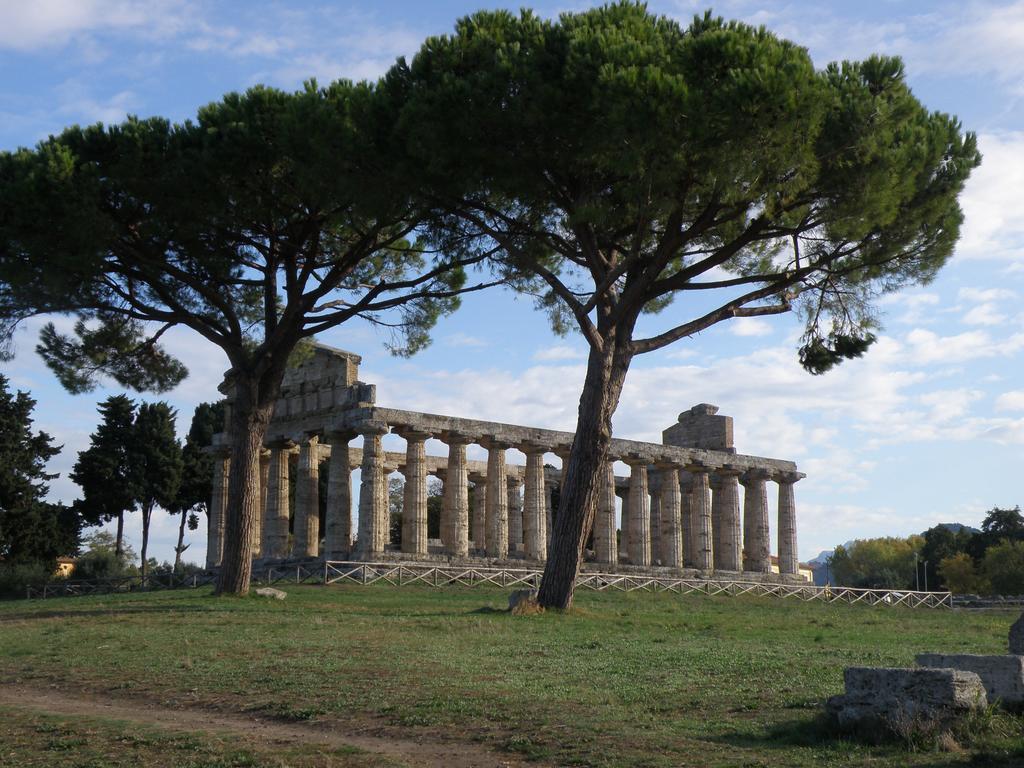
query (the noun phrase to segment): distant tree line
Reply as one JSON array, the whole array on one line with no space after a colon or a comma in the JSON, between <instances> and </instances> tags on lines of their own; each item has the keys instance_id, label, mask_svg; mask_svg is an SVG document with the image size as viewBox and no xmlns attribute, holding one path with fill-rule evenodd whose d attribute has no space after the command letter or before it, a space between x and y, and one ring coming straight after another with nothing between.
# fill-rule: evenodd
<instances>
[{"instance_id":1,"label":"distant tree line","mask_svg":"<svg viewBox=\"0 0 1024 768\"><path fill-rule=\"evenodd\" d=\"M81 451L69 477L81 487L82 497L70 505L48 502L49 482L58 476L46 472L46 464L62 450L46 432L32 432L34 401L27 392L10 392L7 379L0 374L0 596L21 595L27 583L38 583L53 577L58 556L77 557L73 577L89 579L146 574L156 568L182 573L192 567L181 558L190 545L185 540L185 531L199 528L200 514L208 510L212 476L212 459L204 449L223 425L223 404L203 403L196 407L184 445L176 438L176 411L165 402L136 404L124 395L112 396L99 404L100 421L86 450ZM154 512L161 510L179 518L174 564L160 565L149 556L149 541ZM139 511L142 535L139 562L124 540L126 514ZM83 538L83 528L102 525L116 520L115 534L98 531Z\"/></svg>"},{"instance_id":2,"label":"distant tree line","mask_svg":"<svg viewBox=\"0 0 1024 768\"><path fill-rule=\"evenodd\" d=\"M20 594L26 580L44 578L53 572L57 557L74 552L78 549L81 524L73 510L61 504L53 504L46 500L50 481L57 476L45 472L47 462L60 452L61 447L53 445L53 438L45 432L32 430L35 401L26 391L11 392L7 378L0 374L0 597L11 593Z\"/></svg>"},{"instance_id":3,"label":"distant tree line","mask_svg":"<svg viewBox=\"0 0 1024 768\"><path fill-rule=\"evenodd\" d=\"M1011 509L995 507L987 513L979 531L961 526L937 525L918 535L858 540L847 546L837 546L829 563L831 580L838 585L871 588L913 589L918 588L940 589L962 594L1024 594L1024 518L1018 505Z\"/></svg>"}]
</instances>

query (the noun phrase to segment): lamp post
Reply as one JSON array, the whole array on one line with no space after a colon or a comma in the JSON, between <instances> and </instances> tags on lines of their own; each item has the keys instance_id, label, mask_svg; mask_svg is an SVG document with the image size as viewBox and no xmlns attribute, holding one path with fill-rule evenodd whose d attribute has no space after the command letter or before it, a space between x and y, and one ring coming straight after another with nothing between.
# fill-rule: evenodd
<instances>
[{"instance_id":1,"label":"lamp post","mask_svg":"<svg viewBox=\"0 0 1024 768\"><path fill-rule=\"evenodd\" d=\"M918 568L919 564L919 560L918 555L915 551L915 591L920 591L920 587L919 570Z\"/></svg>"}]
</instances>

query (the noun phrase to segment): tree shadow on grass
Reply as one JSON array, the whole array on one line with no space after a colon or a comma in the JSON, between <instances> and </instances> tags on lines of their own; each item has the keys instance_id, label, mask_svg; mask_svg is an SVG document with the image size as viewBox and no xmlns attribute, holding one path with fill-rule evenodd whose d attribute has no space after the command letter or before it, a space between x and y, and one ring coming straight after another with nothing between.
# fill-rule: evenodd
<instances>
[{"instance_id":1,"label":"tree shadow on grass","mask_svg":"<svg viewBox=\"0 0 1024 768\"><path fill-rule=\"evenodd\" d=\"M108 605L85 608L73 608L36 611L28 611L0 614L0 618L5 622L19 620L25 621L55 619L91 617L108 615L151 614L157 613L172 614L191 614L207 612L215 612L219 610L214 606L175 606L170 604L150 605L132 605L128 606Z\"/></svg>"},{"instance_id":2,"label":"tree shadow on grass","mask_svg":"<svg viewBox=\"0 0 1024 768\"><path fill-rule=\"evenodd\" d=\"M878 734L854 734L839 732L823 712L812 717L775 723L758 733L745 733L733 732L712 736L709 740L739 748L762 751L775 750L785 751L800 747L818 750L835 750L837 758L851 749L877 751L879 758L887 760L891 764L898 764L900 756L915 753L895 737L880 738ZM966 768L976 766L996 768L1022 768L1024 764L1024 744L1004 749L980 745L973 749L968 747L961 752L951 752L928 762L929 768Z\"/></svg>"}]
</instances>

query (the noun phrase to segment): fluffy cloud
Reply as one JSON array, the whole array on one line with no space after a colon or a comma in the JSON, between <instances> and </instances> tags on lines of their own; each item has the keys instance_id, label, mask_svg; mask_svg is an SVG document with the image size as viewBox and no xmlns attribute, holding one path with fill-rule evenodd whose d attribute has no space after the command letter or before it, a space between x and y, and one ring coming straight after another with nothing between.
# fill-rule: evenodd
<instances>
[{"instance_id":1,"label":"fluffy cloud","mask_svg":"<svg viewBox=\"0 0 1024 768\"><path fill-rule=\"evenodd\" d=\"M906 337L908 356L913 363L919 365L958 363L983 358L1014 355L1024 347L1024 334L1018 333L1004 339L995 338L985 331L969 331L944 337L929 330L917 328L909 332Z\"/></svg>"},{"instance_id":2,"label":"fluffy cloud","mask_svg":"<svg viewBox=\"0 0 1024 768\"><path fill-rule=\"evenodd\" d=\"M728 329L733 335L741 337L761 337L773 334L773 328L771 324L762 319L756 318L737 318L729 322Z\"/></svg>"},{"instance_id":3,"label":"fluffy cloud","mask_svg":"<svg viewBox=\"0 0 1024 768\"><path fill-rule=\"evenodd\" d=\"M1007 321L1007 317L996 309L996 305L989 303L984 303L973 308L964 314L963 321L970 325L995 326L1001 325Z\"/></svg>"},{"instance_id":4,"label":"fluffy cloud","mask_svg":"<svg viewBox=\"0 0 1024 768\"><path fill-rule=\"evenodd\" d=\"M564 345L557 345L546 348L535 353L532 358L536 361L552 361L575 360L586 359L587 353L582 349Z\"/></svg>"},{"instance_id":5,"label":"fluffy cloud","mask_svg":"<svg viewBox=\"0 0 1024 768\"><path fill-rule=\"evenodd\" d=\"M935 313L933 309L942 303L938 294L921 292L917 293L902 293L888 294L880 298L878 302L879 306L887 311L892 307L896 307L903 311L894 317L895 321L904 324L920 324L934 317Z\"/></svg>"},{"instance_id":6,"label":"fluffy cloud","mask_svg":"<svg viewBox=\"0 0 1024 768\"><path fill-rule=\"evenodd\" d=\"M1000 134L987 133L979 135L979 146L984 156L982 165L973 172L961 197L965 220L957 253L966 258L1013 259L1020 260L1024 255L1024 210L1019 203L1019 193L1024 187L1024 132Z\"/></svg>"},{"instance_id":7,"label":"fluffy cloud","mask_svg":"<svg viewBox=\"0 0 1024 768\"><path fill-rule=\"evenodd\" d=\"M1006 392L998 396L995 402L995 407L997 411L1024 411L1024 390L1015 390Z\"/></svg>"},{"instance_id":8,"label":"fluffy cloud","mask_svg":"<svg viewBox=\"0 0 1024 768\"><path fill-rule=\"evenodd\" d=\"M33 0L30 2L11 2L0 4L0 47L23 51L64 45L75 37L102 30L141 31L162 35L172 34L182 28L189 17L185 2L176 0Z\"/></svg>"},{"instance_id":9,"label":"fluffy cloud","mask_svg":"<svg viewBox=\"0 0 1024 768\"><path fill-rule=\"evenodd\" d=\"M1017 296L1016 292L1008 289L995 287L995 288L964 287L959 289L957 295L959 300L974 303L991 303L1003 300L1013 299Z\"/></svg>"}]
</instances>

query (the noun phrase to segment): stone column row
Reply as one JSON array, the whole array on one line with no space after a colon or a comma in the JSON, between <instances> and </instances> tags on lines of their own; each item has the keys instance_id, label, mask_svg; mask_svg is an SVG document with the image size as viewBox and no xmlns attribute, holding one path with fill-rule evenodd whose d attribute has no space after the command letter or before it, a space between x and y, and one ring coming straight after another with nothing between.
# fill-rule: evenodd
<instances>
[{"instance_id":1,"label":"stone column row","mask_svg":"<svg viewBox=\"0 0 1024 768\"><path fill-rule=\"evenodd\" d=\"M799 566L797 557L794 485L802 476L798 473L772 473L765 470L742 471L729 465L713 468L700 464L688 465L684 468L669 462L653 465L656 472L649 473L650 466L638 457L625 460L631 467L629 488L622 494L621 539L619 558L630 564L644 566L656 563L669 567L683 566L705 571L732 571L769 572L771 568L766 482L771 479L779 485L779 571L784 574L797 574ZM616 562L604 552L594 552L598 562ZM739 498L739 484L745 489L742 513ZM595 526L595 550L599 539Z\"/></svg>"},{"instance_id":2,"label":"stone column row","mask_svg":"<svg viewBox=\"0 0 1024 768\"><path fill-rule=\"evenodd\" d=\"M630 485L622 498L621 535L617 537L615 521L615 478L610 460L601 479L593 528L594 559L611 566L621 559L638 566L690 567L702 570L768 572L771 568L766 482L773 479L779 486L778 525L780 571L785 575L798 573L794 489L800 473L705 466L697 462L683 467L668 461L649 466L645 458L635 455L624 459L631 467ZM506 451L510 446L491 437L475 438L449 431L438 436L449 443L448 468L437 473L445 476L441 536L446 553L463 558L472 550L499 560L520 551L527 560L544 561L551 536L551 492L555 482L546 480L542 458L549 449L563 456L563 482L566 452L533 443L516 446L528 456L523 483L507 474ZM259 467L263 514L254 529L255 554L269 559L320 557L319 502L319 441L332 446L323 556L336 559L351 554L353 525L348 443L355 433L337 433L309 436L297 445L289 440L271 444ZM360 431L364 442L357 551L366 558L385 552L389 538L387 474L381 438L390 429L383 423L367 423ZM402 551L415 557L427 555L427 471L425 442L432 434L408 428L397 429L407 440L405 475ZM215 456L212 501L209 515L207 566L218 566L222 555L230 460L225 454ZM469 473L465 450L471 441L488 448L487 474ZM289 457L298 452L292 545L289 550ZM738 485L745 489L741 515ZM469 517L471 491L474 511L471 527Z\"/></svg>"}]
</instances>

